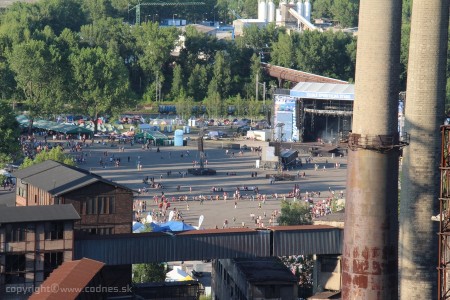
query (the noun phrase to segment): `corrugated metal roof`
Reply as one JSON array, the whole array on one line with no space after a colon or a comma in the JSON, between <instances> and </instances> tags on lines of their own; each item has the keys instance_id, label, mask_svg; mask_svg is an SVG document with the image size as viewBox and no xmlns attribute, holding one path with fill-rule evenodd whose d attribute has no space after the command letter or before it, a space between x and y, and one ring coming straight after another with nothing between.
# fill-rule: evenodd
<instances>
[{"instance_id":1,"label":"corrugated metal roof","mask_svg":"<svg viewBox=\"0 0 450 300\"><path fill-rule=\"evenodd\" d=\"M45 299L49 300L53 299L58 300L62 299L66 300L77 299L78 296L105 264L101 262L85 258L74 261L65 262L51 273L49 277L44 281L37 292L30 296L29 300L41 300Z\"/></svg>"},{"instance_id":2,"label":"corrugated metal roof","mask_svg":"<svg viewBox=\"0 0 450 300\"><path fill-rule=\"evenodd\" d=\"M337 254L342 253L342 230L331 226L302 225L304 226L279 226L264 230L244 229L225 229L190 231L176 234L160 233L152 233L130 234L95 236L75 238L74 253L75 258L87 257L104 262L109 265L132 264L139 263L198 260L228 258L238 258L261 257L308 254Z\"/></svg>"},{"instance_id":3,"label":"corrugated metal roof","mask_svg":"<svg viewBox=\"0 0 450 300\"><path fill-rule=\"evenodd\" d=\"M100 176L78 168L69 166L52 160L48 160L40 163L17 171L13 173L15 177L41 189L55 196L58 196L94 183L100 181L110 185L119 186L124 189L131 191L129 188L105 179Z\"/></svg>"},{"instance_id":4,"label":"corrugated metal roof","mask_svg":"<svg viewBox=\"0 0 450 300\"><path fill-rule=\"evenodd\" d=\"M338 228L324 225L309 225L311 228L300 228L296 230L289 228L285 229L279 228L273 231L273 255L276 256L316 254L338 254L342 253L343 235L343 230Z\"/></svg>"},{"instance_id":5,"label":"corrugated metal roof","mask_svg":"<svg viewBox=\"0 0 450 300\"><path fill-rule=\"evenodd\" d=\"M46 221L80 220L80 216L75 209L72 204L62 204L60 205L32 206L14 206L10 207L2 206L0 210L0 223L16 223Z\"/></svg>"},{"instance_id":6,"label":"corrugated metal roof","mask_svg":"<svg viewBox=\"0 0 450 300\"><path fill-rule=\"evenodd\" d=\"M294 88L290 90L290 96L301 98L315 99L332 100L345 100L354 101L354 84L341 84L325 83L303 82L299 82Z\"/></svg>"},{"instance_id":7,"label":"corrugated metal roof","mask_svg":"<svg viewBox=\"0 0 450 300\"><path fill-rule=\"evenodd\" d=\"M106 235L99 238L75 239L74 254L75 258L87 257L104 262L110 265L133 264L137 263L171 261L188 260L200 260L218 258L255 257L261 257L270 256L270 231L264 230L248 230L240 232L231 232L219 229L215 232L192 231L180 234L146 234Z\"/></svg>"}]
</instances>

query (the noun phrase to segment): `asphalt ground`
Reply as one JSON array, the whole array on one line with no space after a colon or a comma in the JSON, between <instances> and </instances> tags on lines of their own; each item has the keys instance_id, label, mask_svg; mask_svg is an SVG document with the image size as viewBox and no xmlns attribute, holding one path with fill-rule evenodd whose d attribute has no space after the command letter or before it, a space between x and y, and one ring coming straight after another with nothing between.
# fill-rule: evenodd
<instances>
[{"instance_id":1,"label":"asphalt ground","mask_svg":"<svg viewBox=\"0 0 450 300\"><path fill-rule=\"evenodd\" d=\"M159 208L153 199L154 195L160 197L162 191L168 199L172 200L172 197L187 196L189 201L171 201L171 210L175 207L180 211L186 223L197 226L200 215L204 215L203 228L222 228L224 221L228 219L228 227L246 227L253 228L257 227L250 214L254 214L256 218L260 216L265 226L269 225L268 219L274 211L280 210L280 204L284 194L291 192L295 184L299 185L303 197L308 192L321 192L321 197L315 197L313 201L319 201L331 196L330 190L336 193L345 192L346 176L346 158L314 157L311 163L303 165L300 169L286 172L295 175L298 171L306 173L306 177L297 179L293 181L277 181L271 185L265 174L277 174L275 170L255 169L255 163L259 156L256 152L245 151L240 156L236 150L230 150L228 156L221 141L205 143L205 152L207 156L208 167L216 170L218 174L210 176L197 176L189 174L183 178L178 172L186 173L188 169L193 167L193 161L199 161L199 153L195 142L190 142L186 147L176 147L170 146L160 147L160 152L156 152L156 146L149 150L143 149L138 143L133 146L120 144L112 148L110 143L103 145L97 141L83 150L87 161L79 166L110 180L120 183L136 191L144 188L143 177L155 177L155 182L159 182L163 185L163 189L148 189L147 193L136 194L135 201L147 201L147 212ZM238 200L236 207L232 196L236 189L243 186L258 187L260 194L267 194L267 200L259 206L259 202L246 199L252 195L252 191L241 191L242 200ZM193 197L203 195L208 196L220 194L221 201L192 201ZM0 190L0 202L9 203L14 199L14 192L8 192ZM228 201L223 201L223 193L211 192L212 187L222 188L228 195ZM113 163L109 163L109 158L113 155L121 160L120 166L116 167ZM100 166L99 162L101 158L107 162L105 167ZM138 171L137 164L139 160L142 165L142 169ZM278 200L271 198L274 193L278 193ZM249 144L245 141L233 141L233 143ZM314 164L319 164L319 170L314 171ZM251 177L251 172L257 172L257 177ZM334 168L335 163L340 163L340 168ZM308 157L307 153L299 155L303 158ZM233 176L227 176L227 172L237 174ZM168 171L172 172L171 176L166 175ZM124 153L119 149L124 146ZM108 157L103 156L107 150ZM71 155L81 155L77 152ZM181 186L179 191L176 186ZM230 155L234 151L235 156ZM143 217L148 213L144 212Z\"/></svg>"}]
</instances>

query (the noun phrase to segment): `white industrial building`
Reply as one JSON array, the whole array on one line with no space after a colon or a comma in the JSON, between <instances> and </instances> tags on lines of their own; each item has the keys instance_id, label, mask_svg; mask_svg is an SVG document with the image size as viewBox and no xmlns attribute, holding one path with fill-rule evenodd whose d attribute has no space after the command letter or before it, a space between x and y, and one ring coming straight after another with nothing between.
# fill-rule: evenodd
<instances>
[{"instance_id":1,"label":"white industrial building","mask_svg":"<svg viewBox=\"0 0 450 300\"><path fill-rule=\"evenodd\" d=\"M320 29L311 23L311 3L307 0L298 0L295 2L292 0L288 4L286 0L282 0L277 8L272 0L258 0L258 19L239 19L234 21L233 24L236 36L242 35L245 27L252 25L263 27L270 23L275 23L279 26L295 28L299 30L315 30Z\"/></svg>"}]
</instances>

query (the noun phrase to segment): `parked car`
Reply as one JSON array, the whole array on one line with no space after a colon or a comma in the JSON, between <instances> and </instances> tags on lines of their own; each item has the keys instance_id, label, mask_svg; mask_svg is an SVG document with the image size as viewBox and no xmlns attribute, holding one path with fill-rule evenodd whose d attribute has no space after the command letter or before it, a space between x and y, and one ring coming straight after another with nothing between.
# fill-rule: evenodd
<instances>
[{"instance_id":1,"label":"parked car","mask_svg":"<svg viewBox=\"0 0 450 300\"><path fill-rule=\"evenodd\" d=\"M237 132L242 134L244 135L248 132L246 131L252 130L254 129L250 126L246 125L243 126L241 126L237 128Z\"/></svg>"}]
</instances>

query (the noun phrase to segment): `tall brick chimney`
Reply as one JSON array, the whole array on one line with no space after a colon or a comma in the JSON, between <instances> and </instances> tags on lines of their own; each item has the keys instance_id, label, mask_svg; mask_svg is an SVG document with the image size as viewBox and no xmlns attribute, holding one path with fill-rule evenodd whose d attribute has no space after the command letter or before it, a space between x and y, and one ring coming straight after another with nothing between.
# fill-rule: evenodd
<instances>
[{"instance_id":1,"label":"tall brick chimney","mask_svg":"<svg viewBox=\"0 0 450 300\"><path fill-rule=\"evenodd\" d=\"M362 0L360 5L355 87L355 97L352 132L349 141L346 211L343 260L342 291L343 299L367 300L374 299L385 300L398 298L398 259L397 255L398 239L398 181L399 155L398 118L397 114L399 86L400 37L402 0Z\"/></svg>"}]
</instances>

